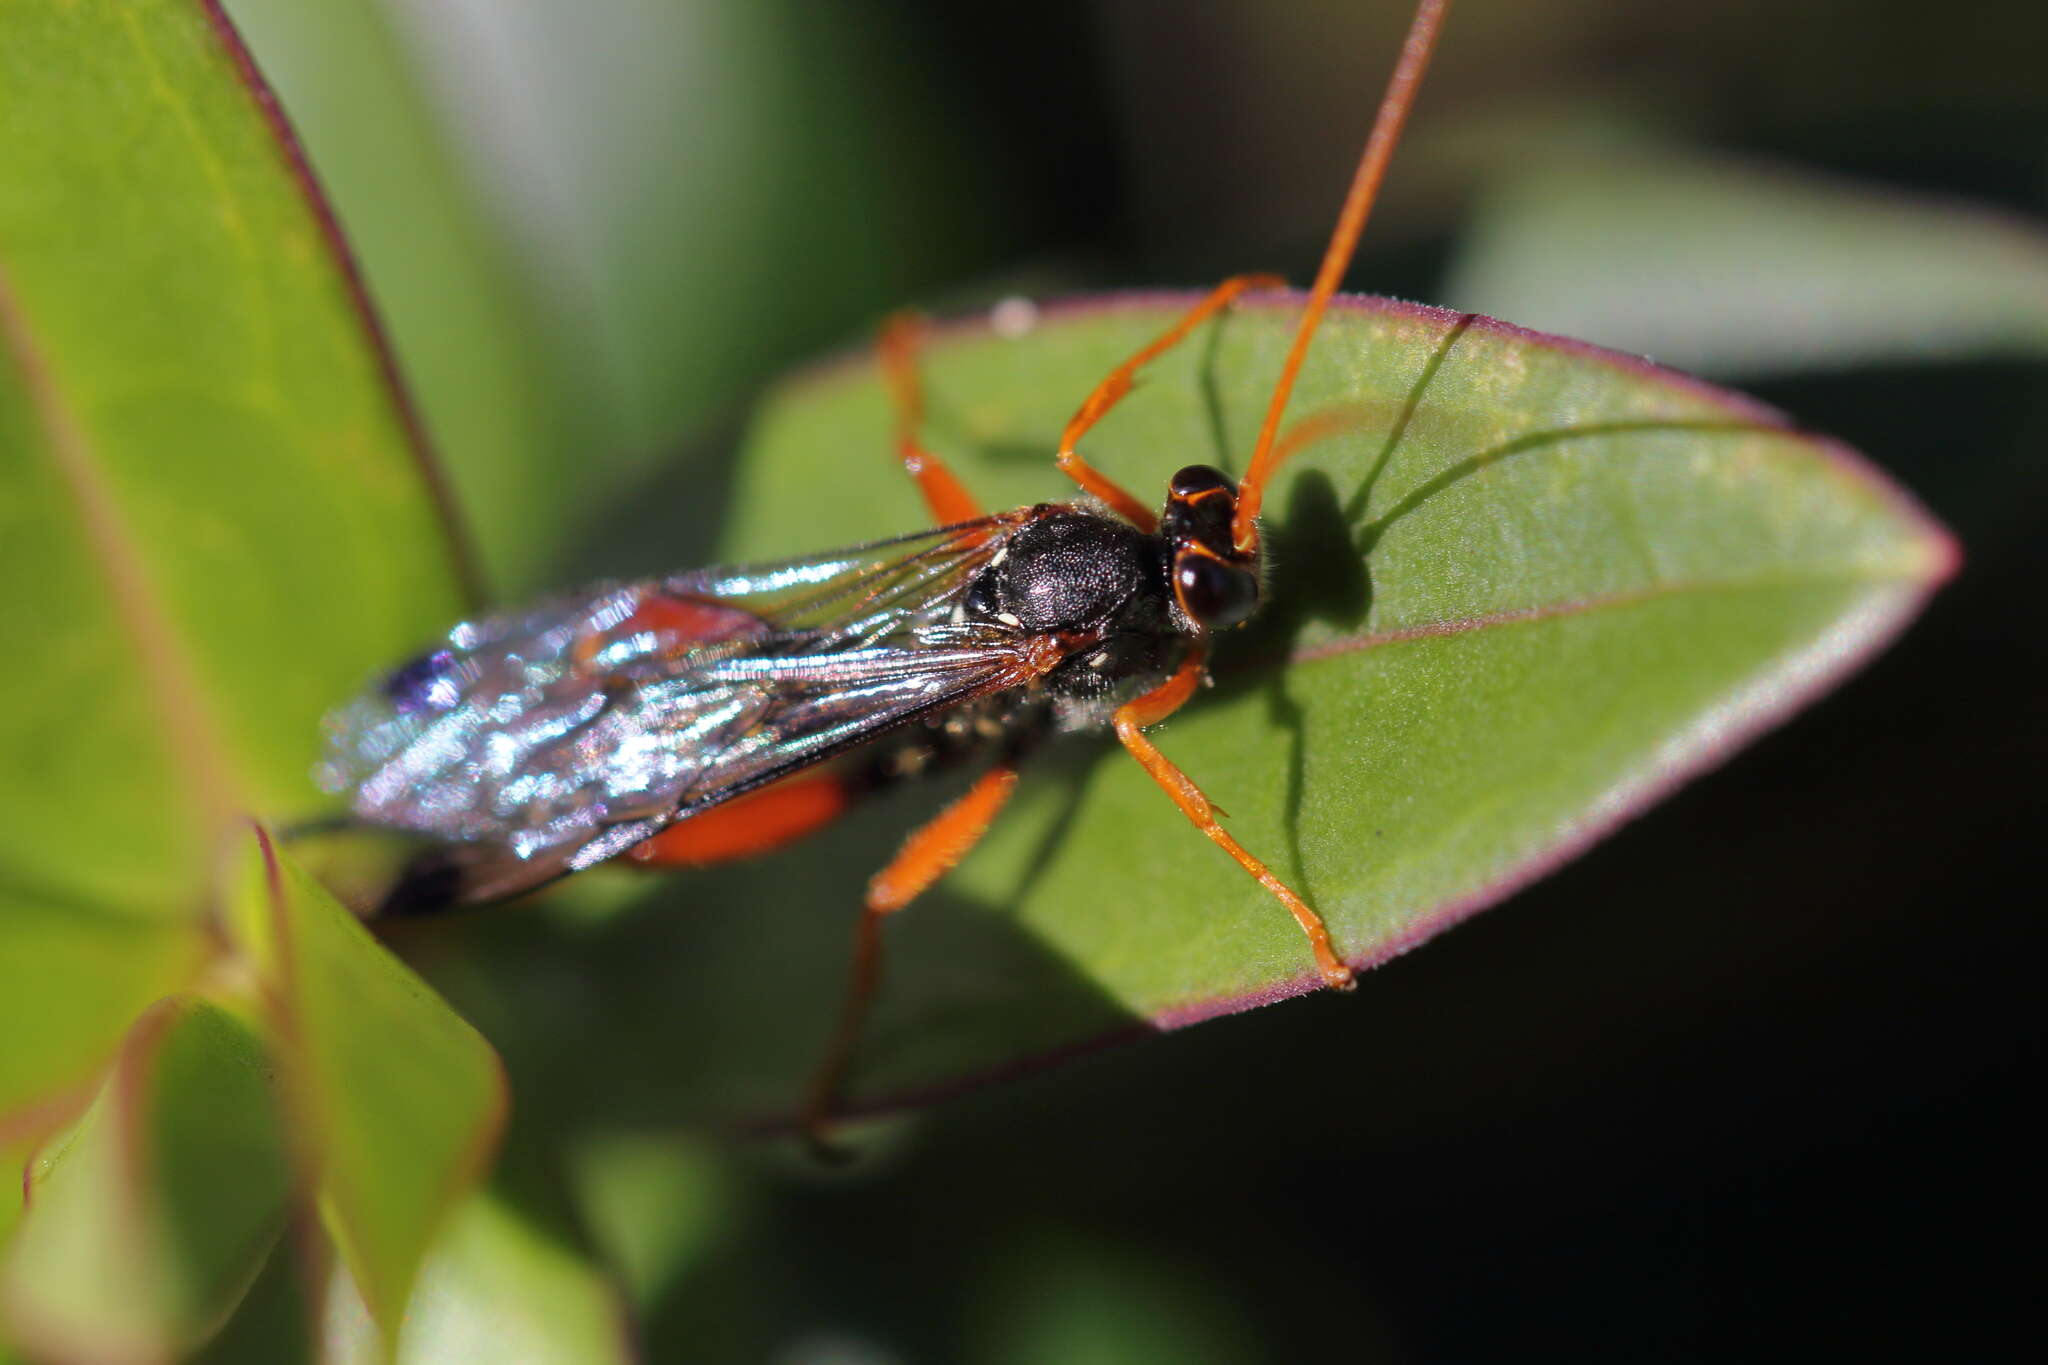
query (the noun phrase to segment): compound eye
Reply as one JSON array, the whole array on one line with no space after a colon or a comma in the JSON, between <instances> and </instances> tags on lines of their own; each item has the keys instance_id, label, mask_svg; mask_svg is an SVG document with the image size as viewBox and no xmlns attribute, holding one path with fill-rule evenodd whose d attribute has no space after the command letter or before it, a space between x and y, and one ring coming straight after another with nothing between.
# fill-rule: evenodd
<instances>
[{"instance_id":1,"label":"compound eye","mask_svg":"<svg viewBox=\"0 0 2048 1365\"><path fill-rule=\"evenodd\" d=\"M1203 552L1185 551L1177 556L1174 568L1175 591L1182 609L1195 621L1208 630L1221 630L1237 625L1252 615L1260 602L1257 578L1252 572Z\"/></svg>"}]
</instances>

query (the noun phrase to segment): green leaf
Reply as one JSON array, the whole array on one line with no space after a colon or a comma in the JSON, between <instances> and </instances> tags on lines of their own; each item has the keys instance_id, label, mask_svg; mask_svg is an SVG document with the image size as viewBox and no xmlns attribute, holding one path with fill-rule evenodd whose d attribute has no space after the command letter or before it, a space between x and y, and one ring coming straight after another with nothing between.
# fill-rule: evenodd
<instances>
[{"instance_id":1,"label":"green leaf","mask_svg":"<svg viewBox=\"0 0 2048 1365\"><path fill-rule=\"evenodd\" d=\"M506 1102L502 1071L489 1045L328 895L259 836L245 863L229 920L239 945L257 966L275 1004L273 1028L300 1141L317 1160L319 1205L326 1225L378 1322L395 1336L422 1256L447 1215L486 1170L502 1127Z\"/></svg>"},{"instance_id":2,"label":"green leaf","mask_svg":"<svg viewBox=\"0 0 2048 1365\"><path fill-rule=\"evenodd\" d=\"M489 581L503 585L533 572L537 548L571 532L561 506L565 492L588 485L589 431L605 411L601 402L578 402L545 367L554 329L509 276L513 259L466 193L471 182L442 147L445 130L418 86L419 54L404 50L387 6L356 0L233 0L227 5L288 111L328 192L339 206L410 383L486 560Z\"/></svg>"},{"instance_id":3,"label":"green leaf","mask_svg":"<svg viewBox=\"0 0 2048 1365\"><path fill-rule=\"evenodd\" d=\"M181 996L157 1007L138 1021L98 1098L81 1122L38 1157L29 1207L0 1272L0 1294L12 1333L48 1358L102 1364L165 1359L185 1352L219 1328L261 1269L284 1220L291 1174L264 1048L246 1023L214 1004Z\"/></svg>"},{"instance_id":4,"label":"green leaf","mask_svg":"<svg viewBox=\"0 0 2048 1365\"><path fill-rule=\"evenodd\" d=\"M19 1111L63 1100L67 1092L82 1085L105 1062L141 1008L190 980L199 967L206 944L194 930L147 917L118 916L89 906L55 904L0 889L0 980L8 983L0 998L0 1125L27 1121Z\"/></svg>"},{"instance_id":5,"label":"green leaf","mask_svg":"<svg viewBox=\"0 0 2048 1365\"><path fill-rule=\"evenodd\" d=\"M316 1256L304 1237L290 1236L281 1239L228 1323L190 1359L192 1365L316 1365L320 1344L314 1328L316 1312L313 1302L318 1277L309 1262L317 1262L323 1269L333 1258Z\"/></svg>"},{"instance_id":6,"label":"green leaf","mask_svg":"<svg viewBox=\"0 0 2048 1365\"><path fill-rule=\"evenodd\" d=\"M1444 294L1451 302L1655 355L1668 363L1733 377L1995 356L2038 357L2048 352L2048 233L2039 224L1980 205L1935 198L1608 133L1565 129L1516 163L1481 195Z\"/></svg>"},{"instance_id":7,"label":"green leaf","mask_svg":"<svg viewBox=\"0 0 2048 1365\"><path fill-rule=\"evenodd\" d=\"M0 630L36 645L36 667L13 670L0 722L0 752L11 774L0 810L0 876L90 903L190 914L216 833L237 810L298 814L318 799L308 782L322 711L360 682L365 662L398 654L457 607L451 545L335 240L227 26L202 0L26 0L0 7L0 142L8 151L0 184L0 548Z\"/></svg>"},{"instance_id":8,"label":"green leaf","mask_svg":"<svg viewBox=\"0 0 2048 1365\"><path fill-rule=\"evenodd\" d=\"M0 1249L5 1247L24 1211L22 1184L28 1165L40 1141L40 1135L29 1135L15 1129L0 1134Z\"/></svg>"},{"instance_id":9,"label":"green leaf","mask_svg":"<svg viewBox=\"0 0 2048 1365\"><path fill-rule=\"evenodd\" d=\"M1909 499L1845 449L1794 430L1758 404L1611 352L1420 307L1354 299L1325 323L1292 412L1350 414L1358 429L1307 448L1283 471L1269 499L1269 607L1249 628L1217 641L1217 689L1156 730L1157 741L1225 809L1235 834L1318 906L1353 963L1381 963L1540 874L1839 679L1902 626L1955 561L1952 543ZM1102 738L1075 738L1045 755L989 837L932 896L891 923L887 980L852 1089L856 1104L895 1102L1118 1032L1177 1025L1316 988L1307 948L1287 913L1191 829L1144 773ZM513 1053L543 1056L580 1027L586 1043L561 1083L669 1114L788 1109L821 1048L844 977L849 932L865 878L960 779L892 794L786 857L674 878L647 898L662 910L619 920L603 938L551 933L514 915L449 931L464 995ZM1075 405L1114 364L1163 327L1187 299L1137 295L1051 309L1021 338L966 325L938 333L927 360L932 442L991 508L1072 496L1047 459ZM924 512L890 455L888 403L865 356L797 380L769 406L746 453L724 557L736 562L914 529ZM1285 348L1297 303L1272 296L1245 306L1174 353L1084 443L1097 465L1149 497L1183 463L1242 463ZM536 1000L577 1001L580 980L603 983L575 1015L547 1015Z\"/></svg>"},{"instance_id":10,"label":"green leaf","mask_svg":"<svg viewBox=\"0 0 2048 1365\"><path fill-rule=\"evenodd\" d=\"M1017 169L981 154L995 130L978 93L930 69L931 37L914 14L768 0L681 5L631 0L502 0L477 8L430 0L229 0L344 216L496 584L516 596L559 584L563 558L600 559L628 532L665 545L704 544L723 468L701 437L785 366L905 299L998 265L1025 232L1001 203Z\"/></svg>"},{"instance_id":11,"label":"green leaf","mask_svg":"<svg viewBox=\"0 0 2048 1365\"><path fill-rule=\"evenodd\" d=\"M1018 1228L1006 1239L993 1273L985 1275L971 1302L970 1339L977 1365L1108 1365L1143 1360L1184 1362L1188 1365L1219 1365L1272 1358L1250 1321L1251 1306L1235 1287L1195 1264L1184 1264L1154 1248L1115 1237L1086 1238Z\"/></svg>"},{"instance_id":12,"label":"green leaf","mask_svg":"<svg viewBox=\"0 0 2048 1365\"><path fill-rule=\"evenodd\" d=\"M571 1174L592 1233L638 1307L649 1308L709 1261L739 1223L745 1178L711 1144L674 1135L607 1134L594 1138L575 1152Z\"/></svg>"},{"instance_id":13,"label":"green leaf","mask_svg":"<svg viewBox=\"0 0 2048 1365\"><path fill-rule=\"evenodd\" d=\"M603 1365L634 1360L624 1306L604 1271L502 1198L479 1192L454 1213L423 1266L394 1359L397 1365L435 1365L455 1361L519 1361L539 1365ZM346 1275L338 1274L327 1295L325 1332L327 1365L379 1365L385 1358L374 1324Z\"/></svg>"}]
</instances>

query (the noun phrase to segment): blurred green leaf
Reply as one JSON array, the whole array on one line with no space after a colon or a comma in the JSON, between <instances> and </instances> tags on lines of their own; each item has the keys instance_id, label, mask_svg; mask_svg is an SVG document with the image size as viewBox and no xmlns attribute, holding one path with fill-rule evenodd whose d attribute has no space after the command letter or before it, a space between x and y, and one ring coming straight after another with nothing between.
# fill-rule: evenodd
<instances>
[{"instance_id":1,"label":"blurred green leaf","mask_svg":"<svg viewBox=\"0 0 2048 1365\"><path fill-rule=\"evenodd\" d=\"M57 905L0 890L0 980L8 984L0 999L0 1122L27 1107L50 1101L84 1082L106 1060L142 1006L178 988L196 973L206 946L195 930L146 917L117 915L87 906Z\"/></svg>"},{"instance_id":2,"label":"blurred green leaf","mask_svg":"<svg viewBox=\"0 0 2048 1365\"><path fill-rule=\"evenodd\" d=\"M1954 562L1951 542L1912 502L1842 448L1789 429L1759 405L1637 361L1483 320L1366 299L1336 309L1303 376L1294 413L1349 415L1357 429L1301 452L1272 490L1270 606L1248 629L1217 642L1218 689L1161 728L1157 740L1232 816L1233 831L1322 910L1352 962L1378 963L1507 894L1824 689L1901 627ZM1144 774L1109 744L1090 738L1046 755L988 839L930 899L891 924L888 978L852 1092L858 1102L900 1100L1124 1029L1172 1026L1316 987L1302 936L1283 910L1194 832ZM863 879L951 788L943 782L890 795L789 856L674 878L602 933L555 931L514 911L433 932L423 960L463 959L452 986L514 1054L554 1068L570 1112L598 1114L605 1097L637 1119L786 1109L827 1034ZM1080 396L1185 302L1149 295L1053 310L1015 340L969 325L938 334L927 358L933 442L993 508L1069 496L1046 458ZM923 509L889 456L888 409L873 366L863 361L799 378L770 404L746 453L724 558L742 562L916 527ZM1149 494L1182 463L1239 461L1251 443L1295 310L1272 299L1248 306L1170 357L1086 442L1099 466ZM613 894L572 880L565 903Z\"/></svg>"},{"instance_id":3,"label":"blurred green leaf","mask_svg":"<svg viewBox=\"0 0 2048 1365\"><path fill-rule=\"evenodd\" d=\"M420 64L391 29L389 8L376 0L230 0L229 8L304 139L325 188L335 199L486 562L491 582L514 582L531 573L537 547L565 533L560 494L576 484L577 460L586 454L597 414L575 418L568 383L549 371L549 329L539 308L517 288L510 254L475 203L470 181L417 84Z\"/></svg>"},{"instance_id":4,"label":"blurred green leaf","mask_svg":"<svg viewBox=\"0 0 2048 1365\"><path fill-rule=\"evenodd\" d=\"M919 283L951 278L1003 224L983 194L1003 178L975 138L977 110L946 99L945 76L924 65L918 17L871 7L857 12L787 0L710 0L685 6L597 0L570 10L546 0L504 0L480 10L420 0L392 0L391 11L468 165L515 246L516 258L562 323L560 360L576 367L584 402L600 405L614 469L657 458L678 433L727 405L797 345L900 300ZM560 489L550 507L587 493Z\"/></svg>"},{"instance_id":5,"label":"blurred green leaf","mask_svg":"<svg viewBox=\"0 0 2048 1365\"><path fill-rule=\"evenodd\" d=\"M199 0L25 0L0 8L0 137L9 165L0 188L0 575L8 584L0 628L37 646L37 667L13 671L0 737L11 780L0 813L0 866L8 883L87 903L181 914L196 908L214 833L238 810L299 814L317 799L306 776L319 750L318 716L359 682L367 661L392 657L457 608L450 544L331 240L226 32Z\"/></svg>"},{"instance_id":6,"label":"blurred green leaf","mask_svg":"<svg viewBox=\"0 0 2048 1365\"><path fill-rule=\"evenodd\" d=\"M1180 1365L1218 1365L1269 1360L1231 1287L1154 1249L1106 1237L1086 1238L1021 1232L1003 1250L997 1267L977 1292L968 1340L975 1344L974 1365L1133 1365L1137 1362L1172 1361Z\"/></svg>"},{"instance_id":7,"label":"blurred green leaf","mask_svg":"<svg viewBox=\"0 0 2048 1365\"><path fill-rule=\"evenodd\" d=\"M742 1180L708 1143L679 1136L614 1134L594 1139L577 1150L572 1174L593 1235L617 1267L623 1283L638 1306L652 1305L705 1261L736 1222Z\"/></svg>"},{"instance_id":8,"label":"blurred green leaf","mask_svg":"<svg viewBox=\"0 0 2048 1365\"><path fill-rule=\"evenodd\" d=\"M30 1205L0 1273L0 1290L12 1331L46 1358L106 1365L171 1358L206 1339L231 1312L263 1265L284 1221L290 1173L265 1049L244 1022L213 1004L179 996L145 1015L131 1034L98 1099L82 1121L38 1157Z\"/></svg>"},{"instance_id":9,"label":"blurred green leaf","mask_svg":"<svg viewBox=\"0 0 2048 1365\"><path fill-rule=\"evenodd\" d=\"M719 472L677 449L710 422L734 414L766 376L917 292L994 262L991 244L1014 230L998 206L1005 168L987 156L970 83L933 69L914 16L771 0L708 0L681 6L633 0L500 0L486 7L394 0L230 0L348 223L496 582L514 593L545 587L566 553L616 541L626 479L654 482L644 530L664 545L699 544Z\"/></svg>"},{"instance_id":10,"label":"blurred green leaf","mask_svg":"<svg viewBox=\"0 0 2048 1365\"><path fill-rule=\"evenodd\" d=\"M395 1337L420 1260L451 1209L486 1171L502 1126L506 1097L501 1069L489 1045L322 889L264 841L249 851L230 916L233 932L276 1001L276 1045L301 1139L318 1161L320 1210L343 1258L379 1323Z\"/></svg>"},{"instance_id":11,"label":"blurred green leaf","mask_svg":"<svg viewBox=\"0 0 2048 1365\"><path fill-rule=\"evenodd\" d=\"M296 1225L274 1247L268 1261L225 1326L190 1358L191 1365L314 1365L319 1351L311 1302L319 1273L308 1263L317 1259L324 1265L332 1257L320 1258L310 1239L299 1235Z\"/></svg>"},{"instance_id":12,"label":"blurred green leaf","mask_svg":"<svg viewBox=\"0 0 2048 1365\"><path fill-rule=\"evenodd\" d=\"M2048 354L2048 227L1993 209L1773 165L1581 130L1562 130L1542 148L1520 158L1478 199L1444 294L1452 303L1653 356L1666 363L1731 378L1846 369L1861 365Z\"/></svg>"},{"instance_id":13,"label":"blurred green leaf","mask_svg":"<svg viewBox=\"0 0 2048 1365\"><path fill-rule=\"evenodd\" d=\"M603 1365L634 1360L625 1308L606 1273L492 1193L478 1193L453 1214L425 1262L399 1338L394 1365L435 1365L457 1361L517 1361L537 1365ZM327 1296L326 1365L376 1365L384 1359L376 1330L350 1280L339 1273Z\"/></svg>"},{"instance_id":14,"label":"blurred green leaf","mask_svg":"<svg viewBox=\"0 0 2048 1365\"><path fill-rule=\"evenodd\" d=\"M9 1132L0 1136L0 1248L5 1246L24 1211L22 1191L23 1178L29 1162L39 1143L39 1136Z\"/></svg>"}]
</instances>

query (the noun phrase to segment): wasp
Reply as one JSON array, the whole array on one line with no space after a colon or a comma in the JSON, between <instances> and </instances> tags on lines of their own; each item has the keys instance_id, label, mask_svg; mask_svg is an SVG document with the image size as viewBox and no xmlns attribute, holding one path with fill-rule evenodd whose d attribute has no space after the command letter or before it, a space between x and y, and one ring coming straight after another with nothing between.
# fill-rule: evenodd
<instances>
[{"instance_id":1,"label":"wasp","mask_svg":"<svg viewBox=\"0 0 2048 1365\"><path fill-rule=\"evenodd\" d=\"M1145 733L1185 705L1206 679L1214 638L1252 617L1260 605L1262 493L1294 442L1280 434L1289 396L1322 315L1350 261L1437 37L1447 0L1422 0L1311 290L1242 479L1198 463L1173 474L1158 512L1087 462L1078 443L1133 387L1138 372L1248 291L1282 285L1263 274L1229 278L1099 383L1065 429L1053 462L1084 496L990 513L920 440L919 323L905 315L885 327L879 351L895 408L897 449L937 528L771 563L602 585L455 625L439 642L330 715L321 785L346 797L355 820L431 838L438 846L403 875L383 909L413 911L499 900L617 857L648 865L703 865L779 847L831 821L865 790L941 758L986 763L966 792L911 835L866 888L843 1014L805 1105L806 1129L823 1130L879 980L881 926L962 859L1000 813L1032 744L1055 731L1108 727L1187 819L1293 914L1326 984L1349 989L1354 975L1317 912L1229 833L1203 791Z\"/></svg>"}]
</instances>

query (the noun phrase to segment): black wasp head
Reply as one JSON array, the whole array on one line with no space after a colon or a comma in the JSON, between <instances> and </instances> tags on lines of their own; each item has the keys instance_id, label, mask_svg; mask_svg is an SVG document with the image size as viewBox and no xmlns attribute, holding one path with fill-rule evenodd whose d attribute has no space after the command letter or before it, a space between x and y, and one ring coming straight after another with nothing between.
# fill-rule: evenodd
<instances>
[{"instance_id":1,"label":"black wasp head","mask_svg":"<svg viewBox=\"0 0 2048 1365\"><path fill-rule=\"evenodd\" d=\"M1171 582L1177 602L1186 615L1205 630L1221 630L1240 624L1256 611L1260 598L1258 550L1239 551L1233 541L1233 524L1238 502L1237 485L1221 471L1208 465L1192 465L1179 470L1170 480L1166 504L1161 517L1160 534L1169 544Z\"/></svg>"}]
</instances>

